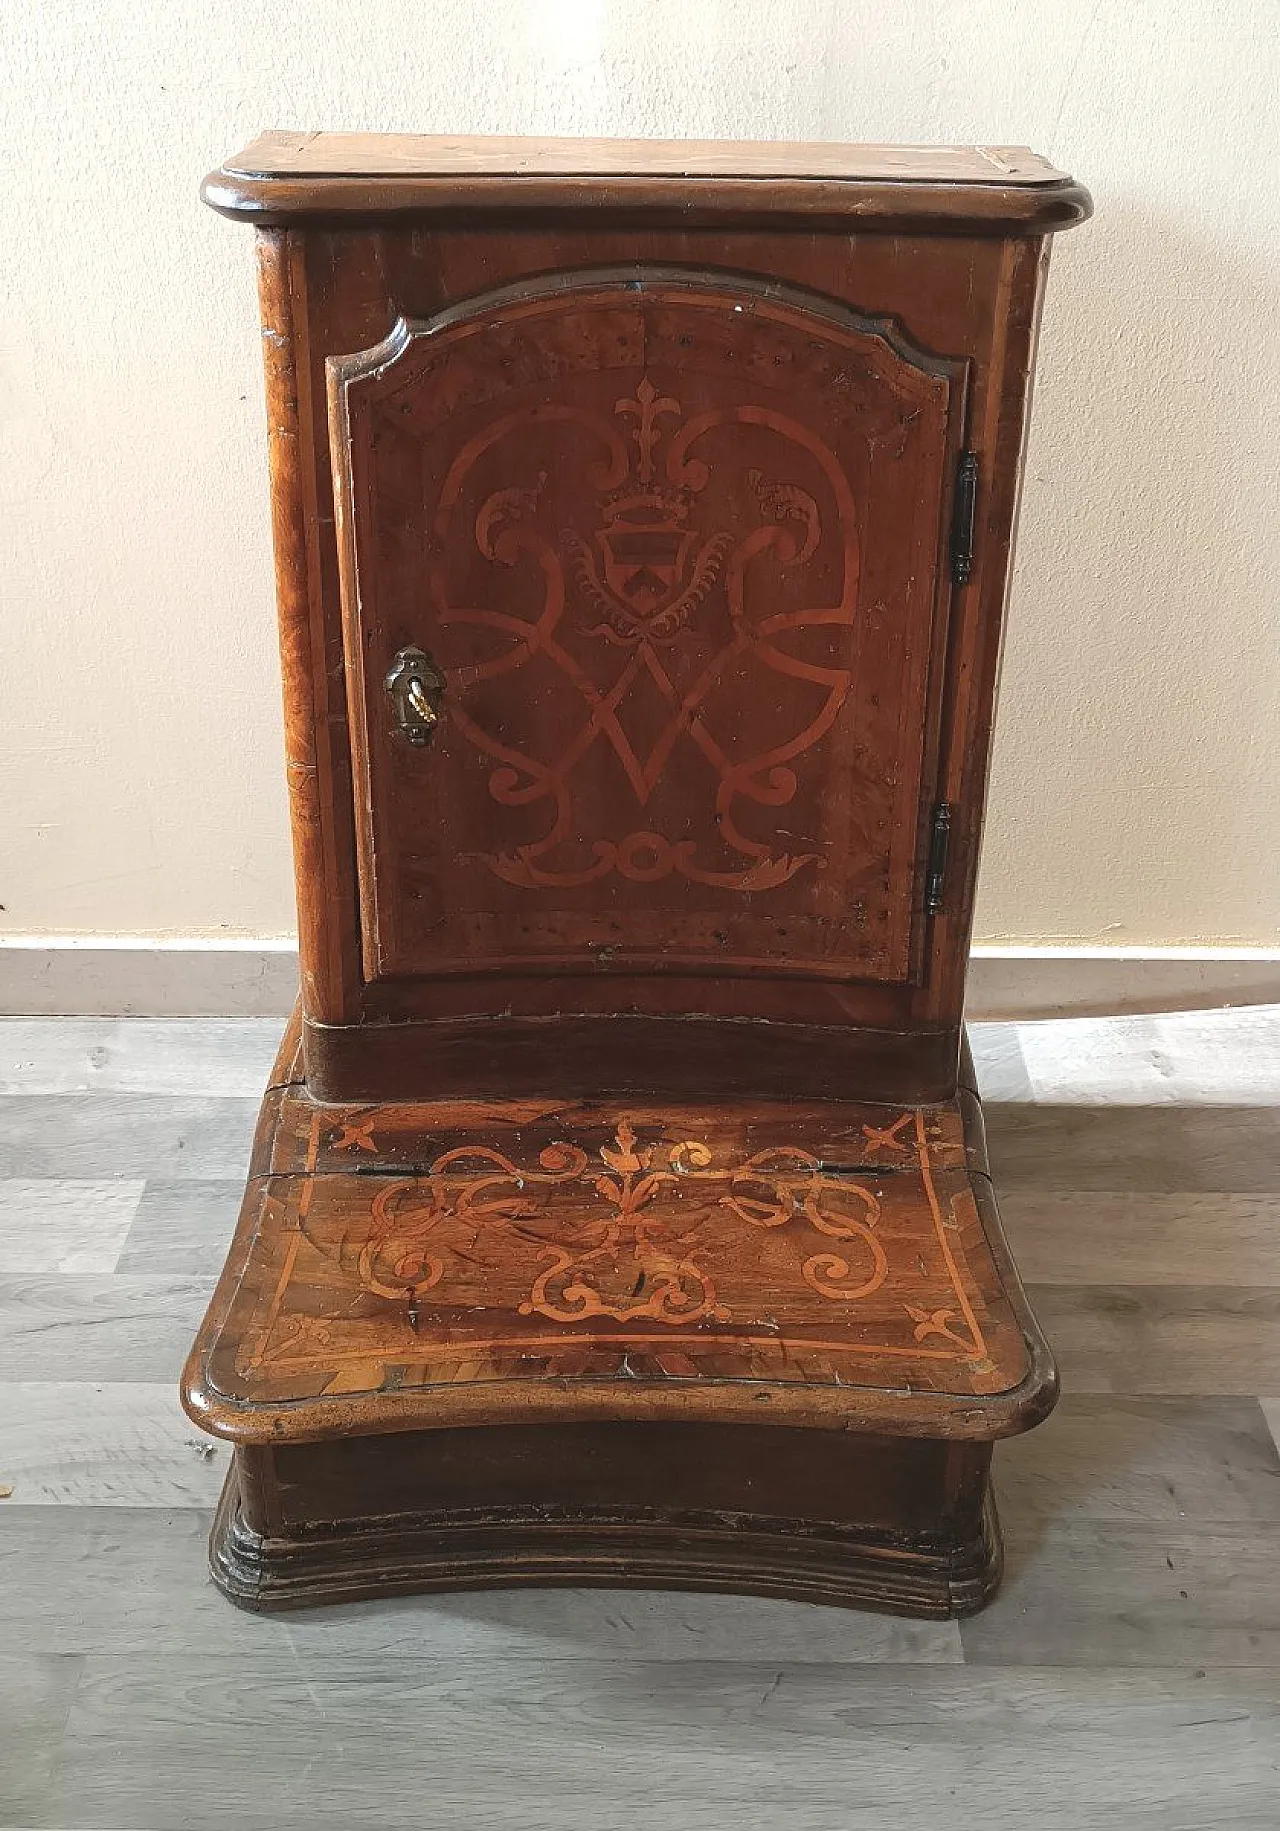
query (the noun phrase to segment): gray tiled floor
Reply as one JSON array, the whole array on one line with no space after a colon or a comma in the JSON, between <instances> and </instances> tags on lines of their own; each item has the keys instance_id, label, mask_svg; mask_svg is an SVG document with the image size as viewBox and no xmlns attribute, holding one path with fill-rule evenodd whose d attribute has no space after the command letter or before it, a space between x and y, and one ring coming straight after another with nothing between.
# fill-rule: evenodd
<instances>
[{"instance_id":1,"label":"gray tiled floor","mask_svg":"<svg viewBox=\"0 0 1280 1831\"><path fill-rule=\"evenodd\" d=\"M0 1021L0 1481L14 1490L0 1505L0 1826L63 1831L436 1827L457 1831L631 1831L640 1826L746 1831L1155 1827L1280 1827L1280 1461L1268 1423L1280 1425L1280 1010L1253 1010L977 1028L974 1039L1009 1232L1064 1370L1064 1401L1043 1429L999 1451L998 1478L1010 1554L1006 1588L988 1612L964 1624L925 1624L747 1599L588 1591L480 1593L259 1620L230 1609L206 1580L203 1543L226 1452L202 1440L177 1409L173 1384L233 1226L258 1096L277 1038L271 1022Z\"/></svg>"}]
</instances>

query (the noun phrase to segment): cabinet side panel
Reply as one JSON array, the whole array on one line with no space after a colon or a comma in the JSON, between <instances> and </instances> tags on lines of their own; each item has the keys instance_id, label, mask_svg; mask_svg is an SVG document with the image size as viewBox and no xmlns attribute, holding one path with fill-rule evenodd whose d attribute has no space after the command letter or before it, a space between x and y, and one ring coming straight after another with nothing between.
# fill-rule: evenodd
<instances>
[{"instance_id":1,"label":"cabinet side panel","mask_svg":"<svg viewBox=\"0 0 1280 1831\"><path fill-rule=\"evenodd\" d=\"M273 534L284 709L287 780L295 867L303 1009L314 1021L343 1022L356 1015L348 996L351 983L350 941L340 916L350 875L339 863L344 811L350 805L344 728L329 717L327 705L326 634L323 603L313 608L314 547L317 533L301 419L300 388L306 387L305 331L295 310L293 271L300 254L297 237L280 230L263 230L256 237L266 395Z\"/></svg>"},{"instance_id":2,"label":"cabinet side panel","mask_svg":"<svg viewBox=\"0 0 1280 1831\"><path fill-rule=\"evenodd\" d=\"M979 453L979 491L973 579L956 597L952 622L939 797L953 805L946 898L933 927L934 969L916 1007L920 1019L958 1021L963 1004L986 796L999 667L1027 427L1033 365L1049 243L1028 239L1003 244L993 320L990 362L973 404L968 443Z\"/></svg>"}]
</instances>

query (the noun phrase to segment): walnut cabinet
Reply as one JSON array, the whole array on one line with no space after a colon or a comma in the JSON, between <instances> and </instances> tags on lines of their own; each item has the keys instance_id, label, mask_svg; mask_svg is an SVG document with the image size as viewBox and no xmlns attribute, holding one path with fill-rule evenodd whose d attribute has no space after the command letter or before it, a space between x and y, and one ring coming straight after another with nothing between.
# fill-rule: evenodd
<instances>
[{"instance_id":1,"label":"walnut cabinet","mask_svg":"<svg viewBox=\"0 0 1280 1831\"><path fill-rule=\"evenodd\" d=\"M234 1599L258 1608L386 1591L517 1580L718 1585L940 1614L979 1606L999 1575L990 1446L1046 1414L1056 1375L1001 1238L961 1028L965 971L1019 469L1049 238L1089 214L1087 193L1026 149L635 143L268 134L205 181L206 201L257 230L301 968L301 1000L264 1105L240 1230L183 1381L190 1415L236 1446L213 1546L214 1573Z\"/></svg>"}]
</instances>

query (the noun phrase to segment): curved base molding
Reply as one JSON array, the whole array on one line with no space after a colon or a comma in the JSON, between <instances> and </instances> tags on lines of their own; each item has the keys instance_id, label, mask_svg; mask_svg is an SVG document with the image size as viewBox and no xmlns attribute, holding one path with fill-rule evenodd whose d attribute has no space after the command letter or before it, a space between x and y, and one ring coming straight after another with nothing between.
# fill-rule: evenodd
<instances>
[{"instance_id":1,"label":"curved base molding","mask_svg":"<svg viewBox=\"0 0 1280 1831\"><path fill-rule=\"evenodd\" d=\"M214 1579L225 1595L246 1610L265 1612L391 1595L524 1585L572 1585L723 1591L870 1609L928 1619L970 1615L983 1607L997 1589L1004 1560L995 1504L988 1490L982 1499L977 1530L948 1540L912 1540L872 1529L726 1513L663 1517L653 1512L595 1514L545 1507L371 1518L301 1530L294 1537L267 1537L246 1523L235 1470L227 1480L212 1532L209 1556Z\"/></svg>"}]
</instances>

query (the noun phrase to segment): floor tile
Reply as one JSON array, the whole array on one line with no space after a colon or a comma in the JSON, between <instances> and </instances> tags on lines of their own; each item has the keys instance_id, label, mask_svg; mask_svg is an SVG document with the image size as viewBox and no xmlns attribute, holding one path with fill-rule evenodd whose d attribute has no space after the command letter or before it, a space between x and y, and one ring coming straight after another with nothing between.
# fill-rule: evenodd
<instances>
[{"instance_id":1,"label":"floor tile","mask_svg":"<svg viewBox=\"0 0 1280 1831\"><path fill-rule=\"evenodd\" d=\"M7 1825L48 1823L43 1815L49 1808L55 1764L83 1662L76 1656L30 1653L7 1647L0 1649L0 1822Z\"/></svg>"},{"instance_id":2,"label":"floor tile","mask_svg":"<svg viewBox=\"0 0 1280 1831\"><path fill-rule=\"evenodd\" d=\"M214 1180L241 1178L247 1169L259 1105L259 1099L105 1094L7 1096L0 1100L0 1178Z\"/></svg>"},{"instance_id":3,"label":"floor tile","mask_svg":"<svg viewBox=\"0 0 1280 1831\"><path fill-rule=\"evenodd\" d=\"M0 1279L0 1381L58 1381L72 1368L86 1381L176 1382L212 1292L213 1280L176 1277L134 1277L65 1274Z\"/></svg>"},{"instance_id":4,"label":"floor tile","mask_svg":"<svg viewBox=\"0 0 1280 1831\"><path fill-rule=\"evenodd\" d=\"M1228 1280L1232 1286L1280 1286L1280 1193L1258 1196L1190 1191L1177 1194L1098 1190L1041 1190L1019 1180L1001 1187L1000 1212L1020 1273L1026 1282L1078 1284L1174 1284L1209 1285Z\"/></svg>"},{"instance_id":5,"label":"floor tile","mask_svg":"<svg viewBox=\"0 0 1280 1831\"><path fill-rule=\"evenodd\" d=\"M284 1031L283 1021L273 1018L219 1019L20 1018L0 1018L0 1094L125 1093L188 1097L196 1090L211 1096L260 1097Z\"/></svg>"},{"instance_id":6,"label":"floor tile","mask_svg":"<svg viewBox=\"0 0 1280 1831\"><path fill-rule=\"evenodd\" d=\"M1261 1006L1230 1010L1186 1012L1137 1017L1056 1020L1018 1025L1018 1038L1034 1098L1043 1104L1124 1105L1180 1104L1254 1106L1280 1103L1280 1006Z\"/></svg>"},{"instance_id":7,"label":"floor tile","mask_svg":"<svg viewBox=\"0 0 1280 1831\"><path fill-rule=\"evenodd\" d=\"M287 1831L296 1826L449 1826L451 1831L623 1831L626 1826L732 1827L741 1831L906 1831L945 1822L948 1831L1021 1831L1030 1821L1051 1831L1122 1827L1262 1827L1276 1808L1280 1686L1274 1673L1032 1672L826 1665L538 1661L323 1661L303 1671L272 1653L245 1662L89 1659L77 1693L54 1799L66 1824L160 1826L180 1799L187 1826Z\"/></svg>"},{"instance_id":8,"label":"floor tile","mask_svg":"<svg viewBox=\"0 0 1280 1831\"><path fill-rule=\"evenodd\" d=\"M1234 1286L1040 1285L1028 1286L1033 1307L1059 1361L1064 1390L1089 1393L1243 1395L1280 1388L1280 1287L1259 1290Z\"/></svg>"},{"instance_id":9,"label":"floor tile","mask_svg":"<svg viewBox=\"0 0 1280 1831\"><path fill-rule=\"evenodd\" d=\"M1048 1518L1010 1501L1006 1492L1003 1516L1008 1564L1002 1590L985 1611L960 1625L967 1661L987 1664L1047 1667L1138 1665L1186 1670L1216 1665L1280 1669L1280 1526L1246 1522L1201 1526L1134 1520Z\"/></svg>"},{"instance_id":10,"label":"floor tile","mask_svg":"<svg viewBox=\"0 0 1280 1831\"><path fill-rule=\"evenodd\" d=\"M123 1244L135 1219L144 1186L140 1179L59 1181L46 1179L0 1180L0 1277L33 1273L109 1273L116 1268Z\"/></svg>"},{"instance_id":11,"label":"floor tile","mask_svg":"<svg viewBox=\"0 0 1280 1831\"><path fill-rule=\"evenodd\" d=\"M147 1181L115 1269L122 1274L158 1274L215 1278L220 1273L238 1217L244 1193L244 1177L215 1181Z\"/></svg>"},{"instance_id":12,"label":"floor tile","mask_svg":"<svg viewBox=\"0 0 1280 1831\"><path fill-rule=\"evenodd\" d=\"M92 1652L134 1656L142 1663L167 1653L196 1662L217 1652L236 1657L257 1647L288 1645L283 1619L257 1616L233 1607L214 1587L208 1571L207 1544L211 1515L207 1509L12 1506L0 1503L0 1645L53 1654Z\"/></svg>"},{"instance_id":13,"label":"floor tile","mask_svg":"<svg viewBox=\"0 0 1280 1831\"><path fill-rule=\"evenodd\" d=\"M997 1446L995 1460L998 1493L1014 1537L1023 1531L1025 1518L1071 1523L1094 1520L1145 1524L1154 1528L1254 1523L1270 1532L1280 1528L1280 1459L1258 1402L1252 1398L1088 1395L1069 1390L1048 1420L1030 1433Z\"/></svg>"},{"instance_id":14,"label":"floor tile","mask_svg":"<svg viewBox=\"0 0 1280 1831\"><path fill-rule=\"evenodd\" d=\"M620 1661L767 1660L805 1662L956 1664L962 1657L958 1625L755 1597L661 1591L569 1588L496 1590L372 1602L341 1611L341 1651L368 1657L416 1656L426 1648L448 1658L615 1659ZM285 1624L289 1639L302 1659L324 1658L333 1648L333 1611L319 1608L290 1613Z\"/></svg>"},{"instance_id":15,"label":"floor tile","mask_svg":"<svg viewBox=\"0 0 1280 1831\"><path fill-rule=\"evenodd\" d=\"M1261 1408L1274 1441L1280 1447L1280 1398L1267 1397L1260 1400Z\"/></svg>"},{"instance_id":16,"label":"floor tile","mask_svg":"<svg viewBox=\"0 0 1280 1831\"><path fill-rule=\"evenodd\" d=\"M1001 1194L1016 1185L1042 1190L1090 1191L1097 1190L1184 1194L1188 1192L1270 1194L1280 1191L1280 1124L1272 1107L1123 1106L994 1104L984 1108L993 1174Z\"/></svg>"},{"instance_id":17,"label":"floor tile","mask_svg":"<svg viewBox=\"0 0 1280 1831\"><path fill-rule=\"evenodd\" d=\"M0 1383L0 1482L13 1489L5 1511L26 1505L169 1507L215 1505L229 1459L229 1448L200 1432L182 1413L175 1384L62 1382Z\"/></svg>"},{"instance_id":18,"label":"floor tile","mask_svg":"<svg viewBox=\"0 0 1280 1831\"><path fill-rule=\"evenodd\" d=\"M1032 1089L1020 1045L1018 1025L1010 1023L972 1023L967 1028L981 1095L984 1100L1011 1102L1021 1102L1032 1098Z\"/></svg>"}]
</instances>

